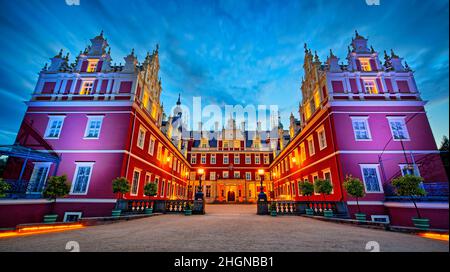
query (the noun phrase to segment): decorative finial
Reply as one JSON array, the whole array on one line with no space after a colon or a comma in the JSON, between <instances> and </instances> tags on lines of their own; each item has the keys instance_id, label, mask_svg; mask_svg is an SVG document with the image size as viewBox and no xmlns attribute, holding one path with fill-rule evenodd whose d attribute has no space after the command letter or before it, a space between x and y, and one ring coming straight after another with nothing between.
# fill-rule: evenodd
<instances>
[{"instance_id":1,"label":"decorative finial","mask_svg":"<svg viewBox=\"0 0 450 272\"><path fill-rule=\"evenodd\" d=\"M103 37L104 32L105 31L101 30L100 37Z\"/></svg>"},{"instance_id":2,"label":"decorative finial","mask_svg":"<svg viewBox=\"0 0 450 272\"><path fill-rule=\"evenodd\" d=\"M63 51L63 50L62 48L59 52L58 57L62 57Z\"/></svg>"},{"instance_id":3,"label":"decorative finial","mask_svg":"<svg viewBox=\"0 0 450 272\"><path fill-rule=\"evenodd\" d=\"M156 50L155 53L158 54L159 49L159 45L157 42L156 46Z\"/></svg>"},{"instance_id":4,"label":"decorative finial","mask_svg":"<svg viewBox=\"0 0 450 272\"><path fill-rule=\"evenodd\" d=\"M317 51L315 51L314 54L314 58L315 62L319 62L320 61L318 55L317 56Z\"/></svg>"},{"instance_id":5,"label":"decorative finial","mask_svg":"<svg viewBox=\"0 0 450 272\"><path fill-rule=\"evenodd\" d=\"M308 53L307 43L304 43L305 54L306 53Z\"/></svg>"},{"instance_id":6,"label":"decorative finial","mask_svg":"<svg viewBox=\"0 0 450 272\"><path fill-rule=\"evenodd\" d=\"M67 53L66 57L65 58L66 61L69 60L70 53Z\"/></svg>"},{"instance_id":7,"label":"decorative finial","mask_svg":"<svg viewBox=\"0 0 450 272\"><path fill-rule=\"evenodd\" d=\"M375 51L372 45L370 47L371 53L375 53Z\"/></svg>"},{"instance_id":8,"label":"decorative finial","mask_svg":"<svg viewBox=\"0 0 450 272\"><path fill-rule=\"evenodd\" d=\"M392 48L391 51L391 58L399 58L394 52Z\"/></svg>"},{"instance_id":9,"label":"decorative finial","mask_svg":"<svg viewBox=\"0 0 450 272\"><path fill-rule=\"evenodd\" d=\"M178 99L176 104L179 105L181 105L181 94L179 93Z\"/></svg>"},{"instance_id":10,"label":"decorative finial","mask_svg":"<svg viewBox=\"0 0 450 272\"><path fill-rule=\"evenodd\" d=\"M333 53L332 49L330 49L330 58L336 58L336 57Z\"/></svg>"},{"instance_id":11,"label":"decorative finial","mask_svg":"<svg viewBox=\"0 0 450 272\"><path fill-rule=\"evenodd\" d=\"M358 31L356 29L355 31L355 37L358 37L359 35Z\"/></svg>"},{"instance_id":12,"label":"decorative finial","mask_svg":"<svg viewBox=\"0 0 450 272\"><path fill-rule=\"evenodd\" d=\"M42 69L42 71L47 71L48 67L48 65L46 62L44 66Z\"/></svg>"},{"instance_id":13,"label":"decorative finial","mask_svg":"<svg viewBox=\"0 0 450 272\"><path fill-rule=\"evenodd\" d=\"M111 47L108 47L108 49L107 54L110 55L111 53Z\"/></svg>"},{"instance_id":14,"label":"decorative finial","mask_svg":"<svg viewBox=\"0 0 450 272\"><path fill-rule=\"evenodd\" d=\"M405 62L405 68L407 71L411 71L411 69L406 61Z\"/></svg>"},{"instance_id":15,"label":"decorative finial","mask_svg":"<svg viewBox=\"0 0 450 272\"><path fill-rule=\"evenodd\" d=\"M135 50L136 49L132 48L131 55L132 56L134 56Z\"/></svg>"}]
</instances>

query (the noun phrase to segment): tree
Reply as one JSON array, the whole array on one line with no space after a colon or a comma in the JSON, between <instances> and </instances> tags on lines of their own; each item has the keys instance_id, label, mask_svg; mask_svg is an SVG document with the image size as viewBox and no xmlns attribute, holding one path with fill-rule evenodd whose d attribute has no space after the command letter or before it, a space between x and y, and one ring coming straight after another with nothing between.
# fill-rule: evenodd
<instances>
[{"instance_id":1,"label":"tree","mask_svg":"<svg viewBox=\"0 0 450 272\"><path fill-rule=\"evenodd\" d=\"M130 192L130 185L128 181L125 177L117 177L117 178L113 180L112 185L113 193L117 195L117 198L122 198L123 194Z\"/></svg>"},{"instance_id":2,"label":"tree","mask_svg":"<svg viewBox=\"0 0 450 272\"><path fill-rule=\"evenodd\" d=\"M148 196L150 201L150 197L155 196L157 193L157 184L155 183L149 182L151 183L147 183L144 187L144 194ZM150 208L153 207L153 203L152 202Z\"/></svg>"},{"instance_id":3,"label":"tree","mask_svg":"<svg viewBox=\"0 0 450 272\"><path fill-rule=\"evenodd\" d=\"M391 181L392 185L396 188L396 191L399 196L405 196L410 197L410 198L414 205L419 219L421 216L414 197L419 196L425 196L426 194L425 190L424 189L420 187L421 182L423 182L423 178L418 176L410 175L404 175L406 176L399 177Z\"/></svg>"},{"instance_id":4,"label":"tree","mask_svg":"<svg viewBox=\"0 0 450 272\"><path fill-rule=\"evenodd\" d=\"M323 195L324 197L324 201L326 201L326 197L324 196L331 194L331 193L333 189L331 182L327 179L317 179L314 183L314 187L316 192Z\"/></svg>"},{"instance_id":5,"label":"tree","mask_svg":"<svg viewBox=\"0 0 450 272\"><path fill-rule=\"evenodd\" d=\"M7 193L7 192L11 190L11 188L10 184L9 184L1 178L0 179L0 197L5 197Z\"/></svg>"},{"instance_id":6,"label":"tree","mask_svg":"<svg viewBox=\"0 0 450 272\"><path fill-rule=\"evenodd\" d=\"M309 197L313 194L314 190L314 185L312 183L305 181L301 182L300 182L298 186L299 186L300 191L302 195L307 196L307 199L309 203Z\"/></svg>"},{"instance_id":7,"label":"tree","mask_svg":"<svg viewBox=\"0 0 450 272\"><path fill-rule=\"evenodd\" d=\"M59 198L66 196L69 192L70 191L70 187L67 182L67 178L66 174L61 176L54 176L50 177L45 188L43 192L43 196L54 202L53 203L51 213L53 213L55 204L56 203L56 199Z\"/></svg>"},{"instance_id":8,"label":"tree","mask_svg":"<svg viewBox=\"0 0 450 272\"><path fill-rule=\"evenodd\" d=\"M450 177L450 160L449 155L450 157L449 143L449 139L447 136L443 136L439 150L441 151L440 156L443 163L446 171L447 177Z\"/></svg>"},{"instance_id":9,"label":"tree","mask_svg":"<svg viewBox=\"0 0 450 272\"><path fill-rule=\"evenodd\" d=\"M359 204L358 199L365 196L364 186L360 179L358 178L353 177L352 175L347 175L343 184L344 188L348 194L356 198L358 213L361 213Z\"/></svg>"}]
</instances>

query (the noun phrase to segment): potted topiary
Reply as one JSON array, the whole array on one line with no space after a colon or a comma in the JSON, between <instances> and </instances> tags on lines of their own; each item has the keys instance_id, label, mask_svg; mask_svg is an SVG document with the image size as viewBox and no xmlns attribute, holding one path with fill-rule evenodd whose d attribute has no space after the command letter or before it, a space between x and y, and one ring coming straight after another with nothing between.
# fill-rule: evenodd
<instances>
[{"instance_id":1,"label":"potted topiary","mask_svg":"<svg viewBox=\"0 0 450 272\"><path fill-rule=\"evenodd\" d=\"M326 179L317 179L314 183L314 187L316 192L323 195L324 199L324 202L326 202L326 195L332 194L331 193L333 189L330 181ZM330 209L325 209L324 207L324 216L327 217L333 217L333 211Z\"/></svg>"},{"instance_id":2,"label":"potted topiary","mask_svg":"<svg viewBox=\"0 0 450 272\"><path fill-rule=\"evenodd\" d=\"M118 217L121 215L121 211L122 211L119 206L119 202L122 198L124 194L128 193L130 190L130 185L128 181L125 177L119 177L115 179L114 179L112 183L112 185L113 193L116 194L117 199L116 206L114 210L112 210L112 217Z\"/></svg>"},{"instance_id":3,"label":"potted topiary","mask_svg":"<svg viewBox=\"0 0 450 272\"><path fill-rule=\"evenodd\" d=\"M186 216L188 216L192 215L192 203L188 202L187 201L185 207L184 212Z\"/></svg>"},{"instance_id":4,"label":"potted topiary","mask_svg":"<svg viewBox=\"0 0 450 272\"><path fill-rule=\"evenodd\" d=\"M0 198L6 197L7 193L11 190L11 188L10 184L9 184L1 178L0 179Z\"/></svg>"},{"instance_id":5,"label":"potted topiary","mask_svg":"<svg viewBox=\"0 0 450 272\"><path fill-rule=\"evenodd\" d=\"M54 213L56 203L56 199L66 196L69 193L70 189L69 185L67 183L67 178L66 174L61 176L54 176L50 177L45 188L43 192L43 196L51 201L50 206L51 204L50 214L46 214L43 219L44 223L52 223L56 222L58 215Z\"/></svg>"},{"instance_id":6,"label":"potted topiary","mask_svg":"<svg viewBox=\"0 0 450 272\"><path fill-rule=\"evenodd\" d=\"M306 215L310 215L310 216L314 215L314 210L308 206L310 201L309 197L313 194L314 190L314 186L312 183L305 181L299 183L299 188L301 192L302 195L307 197L308 203L308 205L306 209Z\"/></svg>"},{"instance_id":7,"label":"potted topiary","mask_svg":"<svg viewBox=\"0 0 450 272\"><path fill-rule=\"evenodd\" d=\"M396 188L396 193L400 196L404 196L409 197L413 203L416 210L417 216L412 218L413 223L415 227L425 230L429 229L430 225L429 223L429 219L421 217L419 210L416 203L415 196L425 196L426 194L425 190L419 186L423 182L423 178L418 176L410 175L404 175L406 176L399 177L391 181L392 185Z\"/></svg>"},{"instance_id":8,"label":"potted topiary","mask_svg":"<svg viewBox=\"0 0 450 272\"><path fill-rule=\"evenodd\" d=\"M275 217L276 215L277 217L277 209L276 202L272 201L274 202L271 202L270 209L270 215Z\"/></svg>"},{"instance_id":9,"label":"potted topiary","mask_svg":"<svg viewBox=\"0 0 450 272\"><path fill-rule=\"evenodd\" d=\"M144 187L144 194L148 196L149 198L149 199L157 194L157 184L155 183L149 182L151 183L147 183ZM154 201L150 202L150 206L145 209L145 214L152 214L153 210L153 202Z\"/></svg>"},{"instance_id":10,"label":"potted topiary","mask_svg":"<svg viewBox=\"0 0 450 272\"><path fill-rule=\"evenodd\" d=\"M351 175L347 175L343 184L344 188L348 194L356 198L358 213L355 214L356 219L359 221L366 221L366 214L362 213L361 212L358 199L365 196L364 186L361 181L360 179L356 178Z\"/></svg>"}]
</instances>

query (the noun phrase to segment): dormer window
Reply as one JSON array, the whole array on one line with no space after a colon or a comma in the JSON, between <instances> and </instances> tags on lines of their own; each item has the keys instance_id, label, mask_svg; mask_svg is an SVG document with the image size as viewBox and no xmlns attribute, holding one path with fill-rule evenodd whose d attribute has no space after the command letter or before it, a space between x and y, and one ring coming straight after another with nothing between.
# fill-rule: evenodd
<instances>
[{"instance_id":1,"label":"dormer window","mask_svg":"<svg viewBox=\"0 0 450 272\"><path fill-rule=\"evenodd\" d=\"M372 70L372 68L370 64L370 59L366 58L361 58L359 59L361 66L361 70L365 72L373 71Z\"/></svg>"},{"instance_id":2,"label":"dormer window","mask_svg":"<svg viewBox=\"0 0 450 272\"><path fill-rule=\"evenodd\" d=\"M92 73L97 71L98 60L89 60L88 62L88 66L87 71L88 73Z\"/></svg>"},{"instance_id":3,"label":"dormer window","mask_svg":"<svg viewBox=\"0 0 450 272\"><path fill-rule=\"evenodd\" d=\"M83 85L82 88L80 92L80 95L88 95L92 94L93 90L93 81L86 81L82 83L84 84Z\"/></svg>"},{"instance_id":4,"label":"dormer window","mask_svg":"<svg viewBox=\"0 0 450 272\"><path fill-rule=\"evenodd\" d=\"M368 94L377 94L379 93L375 83L375 81L364 81L365 92Z\"/></svg>"}]
</instances>

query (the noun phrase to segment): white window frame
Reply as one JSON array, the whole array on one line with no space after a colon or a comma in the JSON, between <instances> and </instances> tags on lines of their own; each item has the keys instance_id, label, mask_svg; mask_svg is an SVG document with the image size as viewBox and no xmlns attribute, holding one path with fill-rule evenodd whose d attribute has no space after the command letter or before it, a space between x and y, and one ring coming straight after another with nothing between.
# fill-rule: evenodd
<instances>
[{"instance_id":1,"label":"white window frame","mask_svg":"<svg viewBox=\"0 0 450 272\"><path fill-rule=\"evenodd\" d=\"M332 176L331 169L329 168L327 168L323 170L322 169L323 179L325 179L325 174L328 173L330 177L329 181L330 181L332 188L331 194L334 194L334 188Z\"/></svg>"},{"instance_id":2,"label":"white window frame","mask_svg":"<svg viewBox=\"0 0 450 272\"><path fill-rule=\"evenodd\" d=\"M255 159L255 164L261 164L261 155L259 154L255 154L254 161Z\"/></svg>"},{"instance_id":3,"label":"white window frame","mask_svg":"<svg viewBox=\"0 0 450 272\"><path fill-rule=\"evenodd\" d=\"M327 142L325 129L323 125L318 129L316 131L318 138L319 146L319 150L322 150L326 148L327 146ZM324 143L322 146L321 135L321 133L323 133L323 137Z\"/></svg>"},{"instance_id":4,"label":"white window frame","mask_svg":"<svg viewBox=\"0 0 450 272\"><path fill-rule=\"evenodd\" d=\"M414 174L419 177L421 176L420 173L419 168L417 164L412 164L413 163L409 164L399 164L400 170L403 177L404 175L403 170L406 166L411 165L414 167L414 172L415 172Z\"/></svg>"},{"instance_id":5,"label":"white window frame","mask_svg":"<svg viewBox=\"0 0 450 272\"><path fill-rule=\"evenodd\" d=\"M147 130L142 126L139 127L139 128L137 140L136 144L138 148L143 149L144 149L145 143L145 138ZM142 138L141 140L141 136L142 134ZM143 134L140 133L143 132Z\"/></svg>"},{"instance_id":6,"label":"white window frame","mask_svg":"<svg viewBox=\"0 0 450 272\"><path fill-rule=\"evenodd\" d=\"M162 159L162 149L163 147L161 142L157 142L157 160L161 161Z\"/></svg>"},{"instance_id":7,"label":"white window frame","mask_svg":"<svg viewBox=\"0 0 450 272\"><path fill-rule=\"evenodd\" d=\"M251 179L251 172L246 172L245 175L247 181L250 181Z\"/></svg>"},{"instance_id":8,"label":"white window frame","mask_svg":"<svg viewBox=\"0 0 450 272\"><path fill-rule=\"evenodd\" d=\"M94 92L94 81L92 80L86 80L82 82L82 86L80 91L79 94L82 95L92 95ZM87 94L86 91L89 90L89 91Z\"/></svg>"},{"instance_id":9,"label":"white window frame","mask_svg":"<svg viewBox=\"0 0 450 272\"><path fill-rule=\"evenodd\" d=\"M240 171L234 171L233 174L233 178L236 179L240 179L241 178Z\"/></svg>"},{"instance_id":10,"label":"white window frame","mask_svg":"<svg viewBox=\"0 0 450 272\"><path fill-rule=\"evenodd\" d=\"M233 154L233 160L234 164L240 164L240 155L238 154Z\"/></svg>"},{"instance_id":11,"label":"white window frame","mask_svg":"<svg viewBox=\"0 0 450 272\"><path fill-rule=\"evenodd\" d=\"M314 195L320 195L320 193L317 193L315 189L315 181L316 183L315 176L317 180L318 178L319 180L319 177L318 172L313 173L311 174L313 186L314 186Z\"/></svg>"},{"instance_id":12,"label":"white window frame","mask_svg":"<svg viewBox=\"0 0 450 272\"><path fill-rule=\"evenodd\" d=\"M33 167L32 175L31 173L29 184L33 181L30 179L34 178L35 172L38 168L43 167L47 167L47 171L45 175L43 184L42 189L42 191L36 192L28 192L29 188L27 185L27 189L26 194L41 194L42 192L45 188L49 174L52 163L53 162L33 162L34 166ZM36 182L35 180L34 182Z\"/></svg>"},{"instance_id":13,"label":"white window frame","mask_svg":"<svg viewBox=\"0 0 450 272\"><path fill-rule=\"evenodd\" d=\"M212 171L210 173L210 180L214 181L215 179L216 181L216 172Z\"/></svg>"},{"instance_id":14,"label":"white window frame","mask_svg":"<svg viewBox=\"0 0 450 272\"><path fill-rule=\"evenodd\" d=\"M191 164L197 164L197 154L191 154Z\"/></svg>"},{"instance_id":15,"label":"white window frame","mask_svg":"<svg viewBox=\"0 0 450 272\"><path fill-rule=\"evenodd\" d=\"M376 85L376 81L374 80L363 80L364 90L366 94L379 94L379 91ZM376 93L374 93L374 90L376 90Z\"/></svg>"},{"instance_id":16,"label":"white window frame","mask_svg":"<svg viewBox=\"0 0 450 272\"><path fill-rule=\"evenodd\" d=\"M304 142L303 141L300 145L300 161L303 162L307 159L306 147Z\"/></svg>"},{"instance_id":17,"label":"white window frame","mask_svg":"<svg viewBox=\"0 0 450 272\"><path fill-rule=\"evenodd\" d=\"M78 220L82 218L82 212L65 212L64 215L63 222L68 222L67 219L68 216L70 215L74 215L78 216Z\"/></svg>"},{"instance_id":18,"label":"white window frame","mask_svg":"<svg viewBox=\"0 0 450 272\"><path fill-rule=\"evenodd\" d=\"M154 155L154 151L156 142L156 138L152 135L150 135L149 146L148 153L153 156Z\"/></svg>"},{"instance_id":19,"label":"white window frame","mask_svg":"<svg viewBox=\"0 0 450 272\"><path fill-rule=\"evenodd\" d=\"M251 154L245 154L245 164L251 164L251 160L252 162L251 158Z\"/></svg>"},{"instance_id":20,"label":"white window frame","mask_svg":"<svg viewBox=\"0 0 450 272\"><path fill-rule=\"evenodd\" d=\"M222 177L225 178L229 178L229 171L223 171L222 173Z\"/></svg>"},{"instance_id":21,"label":"white window frame","mask_svg":"<svg viewBox=\"0 0 450 272\"><path fill-rule=\"evenodd\" d=\"M130 186L130 195L133 196L137 196L139 193L139 186L141 177L142 169L136 168L134 168L133 173L132 180ZM136 193L132 193L134 181L134 176L136 172L139 173L139 174L136 186Z\"/></svg>"},{"instance_id":22,"label":"white window frame","mask_svg":"<svg viewBox=\"0 0 450 272\"><path fill-rule=\"evenodd\" d=\"M228 154L224 154L223 157L223 164L229 164L229 155ZM225 161L226 160L228 161Z\"/></svg>"},{"instance_id":23,"label":"white window frame","mask_svg":"<svg viewBox=\"0 0 450 272\"><path fill-rule=\"evenodd\" d=\"M44 140L45 139L59 139L59 138L61 134L64 123L64 121L66 117L65 115L52 115L47 117L49 117L49 118L45 132ZM52 128L51 129L52 123L55 121L61 121L61 125L59 129L58 134L57 136L49 136L49 133Z\"/></svg>"},{"instance_id":24,"label":"white window frame","mask_svg":"<svg viewBox=\"0 0 450 272\"><path fill-rule=\"evenodd\" d=\"M103 123L104 115L94 115L86 117L88 118L83 139L87 140L91 140L99 139ZM93 121L100 121L100 126L98 129L98 135L95 137L88 137L89 132L90 128L90 123Z\"/></svg>"},{"instance_id":25,"label":"white window frame","mask_svg":"<svg viewBox=\"0 0 450 272\"><path fill-rule=\"evenodd\" d=\"M388 123L391 133L393 141L410 141L410 137L409 133L405 120L406 117L404 116L389 116L385 118L389 119L388 120ZM404 133L406 137L405 139L396 139L393 132L391 124L392 121L398 121L402 122L402 125L404 129Z\"/></svg>"},{"instance_id":26,"label":"white window frame","mask_svg":"<svg viewBox=\"0 0 450 272\"><path fill-rule=\"evenodd\" d=\"M201 154L201 159L200 163L202 164L206 164L206 160L207 158L206 154Z\"/></svg>"},{"instance_id":27,"label":"white window frame","mask_svg":"<svg viewBox=\"0 0 450 272\"><path fill-rule=\"evenodd\" d=\"M379 164L360 164L362 179L364 185L365 191L368 194L377 194L384 193L383 185L381 179L381 177L379 171ZM366 183L364 175L364 168L375 168L379 185L380 191L375 192L371 191L367 191Z\"/></svg>"},{"instance_id":28,"label":"white window frame","mask_svg":"<svg viewBox=\"0 0 450 272\"><path fill-rule=\"evenodd\" d=\"M270 165L270 159L269 155L264 155L264 164L268 165L269 163Z\"/></svg>"},{"instance_id":29,"label":"white window frame","mask_svg":"<svg viewBox=\"0 0 450 272\"><path fill-rule=\"evenodd\" d=\"M69 194L72 195L86 195L88 194L90 182L92 177L93 169L95 162L75 162L76 165L74 175L72 181L70 190ZM76 180L78 175L79 168L81 167L85 167L88 166L91 168L89 173L88 180L86 186L86 191L83 193L75 193L73 192L75 185Z\"/></svg>"},{"instance_id":30,"label":"white window frame","mask_svg":"<svg viewBox=\"0 0 450 272\"><path fill-rule=\"evenodd\" d=\"M372 141L371 131L370 128L368 120L370 118L367 116L351 116L352 126L352 128L354 136L355 141ZM358 140L356 131L354 127L354 122L361 122L362 120L365 124L366 128L366 132L368 136L368 138L366 139L359 139Z\"/></svg>"},{"instance_id":31,"label":"white window frame","mask_svg":"<svg viewBox=\"0 0 450 272\"><path fill-rule=\"evenodd\" d=\"M315 155L316 151L315 153L314 139L313 135L310 135L307 139L308 148L308 152L310 157L314 155Z\"/></svg>"},{"instance_id":32,"label":"white window frame","mask_svg":"<svg viewBox=\"0 0 450 272\"><path fill-rule=\"evenodd\" d=\"M210 164L216 164L216 154L211 154L210 160Z\"/></svg>"},{"instance_id":33,"label":"white window frame","mask_svg":"<svg viewBox=\"0 0 450 272\"><path fill-rule=\"evenodd\" d=\"M371 220L372 222L376 222L380 223L380 221L376 221L374 220L378 218L383 219L384 219L387 221L382 223L386 223L388 224L390 223L390 219L389 215L371 215Z\"/></svg>"}]
</instances>

